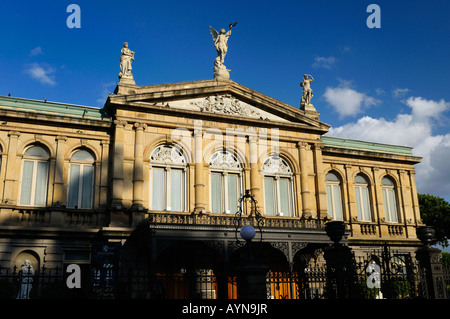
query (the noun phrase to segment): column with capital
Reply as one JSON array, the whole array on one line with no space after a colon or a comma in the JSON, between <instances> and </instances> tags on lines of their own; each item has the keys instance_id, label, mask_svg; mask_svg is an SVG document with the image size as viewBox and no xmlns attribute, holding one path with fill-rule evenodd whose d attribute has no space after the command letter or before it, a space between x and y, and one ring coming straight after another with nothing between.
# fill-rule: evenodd
<instances>
[{"instance_id":1,"label":"column with capital","mask_svg":"<svg viewBox=\"0 0 450 319\"><path fill-rule=\"evenodd\" d=\"M125 128L128 123L126 121L118 120L113 121L115 125L114 148L112 178L112 199L111 206L117 209L121 209L123 204L123 195L124 173L123 161L124 159L124 142Z\"/></svg>"},{"instance_id":2,"label":"column with capital","mask_svg":"<svg viewBox=\"0 0 450 319\"><path fill-rule=\"evenodd\" d=\"M18 139L21 133L16 131L11 131L8 133L9 139L9 144L7 152L6 171L5 177L3 199L3 203L10 205L16 205L17 203L19 190L18 189L18 182L20 174L19 168L22 166L17 164L17 153Z\"/></svg>"},{"instance_id":3,"label":"column with capital","mask_svg":"<svg viewBox=\"0 0 450 319\"><path fill-rule=\"evenodd\" d=\"M400 183L398 191L399 195L399 201L400 205L399 218L398 222L406 225L407 220L412 218L408 218L408 215L412 214L411 213L411 201L409 200L408 187L409 189L408 181L409 183L408 176L408 171L402 169L398 171L399 173L399 179Z\"/></svg>"},{"instance_id":4,"label":"column with capital","mask_svg":"<svg viewBox=\"0 0 450 319\"><path fill-rule=\"evenodd\" d=\"M372 171L373 183L374 203L373 207L376 209L373 212L373 217L372 222L377 222L381 219L380 215L383 210L382 190L379 178L381 173L379 168L377 167L372 167Z\"/></svg>"},{"instance_id":5,"label":"column with capital","mask_svg":"<svg viewBox=\"0 0 450 319\"><path fill-rule=\"evenodd\" d=\"M318 218L324 218L328 216L327 209L328 211L327 201L327 197L325 179L322 166L323 166L322 151L323 145L320 143L313 144L314 162L315 176L316 174L317 202L318 207L317 210L318 214Z\"/></svg>"},{"instance_id":6,"label":"column with capital","mask_svg":"<svg viewBox=\"0 0 450 319\"><path fill-rule=\"evenodd\" d=\"M206 207L204 198L205 190L205 184L203 175L203 142L202 129L195 129L194 132L194 168L195 166L194 182L195 200L194 211L198 213L206 211Z\"/></svg>"},{"instance_id":7,"label":"column with capital","mask_svg":"<svg viewBox=\"0 0 450 319\"><path fill-rule=\"evenodd\" d=\"M248 137L249 142L249 146L250 174L250 189L251 193L256 201L259 208L261 206L260 197L260 186L259 173L258 152L257 147L258 137L252 135Z\"/></svg>"},{"instance_id":8,"label":"column with capital","mask_svg":"<svg viewBox=\"0 0 450 319\"><path fill-rule=\"evenodd\" d=\"M301 190L301 195L303 206L303 211L302 218L308 218L312 216L311 197L309 186L309 182L307 162L307 151L310 147L308 143L304 142L298 142L297 146L299 150L300 168Z\"/></svg>"},{"instance_id":9,"label":"column with capital","mask_svg":"<svg viewBox=\"0 0 450 319\"><path fill-rule=\"evenodd\" d=\"M412 205L414 219L413 221L415 224L420 223L422 223L421 219L419 206L418 195L415 179L415 170L410 170L409 173L411 189L409 190L411 191Z\"/></svg>"},{"instance_id":10,"label":"column with capital","mask_svg":"<svg viewBox=\"0 0 450 319\"><path fill-rule=\"evenodd\" d=\"M135 133L135 139L134 160L133 183L133 207L139 209L143 209L143 185L144 181L143 172L143 162L144 140L144 133L147 125L143 123L134 123Z\"/></svg>"},{"instance_id":11,"label":"column with capital","mask_svg":"<svg viewBox=\"0 0 450 319\"><path fill-rule=\"evenodd\" d=\"M108 176L109 154L109 149L110 141L108 140L102 140L100 144L101 144L102 149L101 150L101 161L100 184L100 189L99 206L104 208L107 204L108 192L109 185L108 184Z\"/></svg>"},{"instance_id":12,"label":"column with capital","mask_svg":"<svg viewBox=\"0 0 450 319\"><path fill-rule=\"evenodd\" d=\"M67 136L57 136L56 139L57 144L56 151L56 160L53 191L53 206L60 206L65 205L66 201L64 189L64 161L65 147L67 140Z\"/></svg>"},{"instance_id":13,"label":"column with capital","mask_svg":"<svg viewBox=\"0 0 450 319\"><path fill-rule=\"evenodd\" d=\"M354 182L352 176L353 171L354 169L352 165L350 164L345 164L345 169L347 185L347 190L348 208L348 212L349 216L348 217L350 222L358 220L357 214L356 201L354 187Z\"/></svg>"}]
</instances>

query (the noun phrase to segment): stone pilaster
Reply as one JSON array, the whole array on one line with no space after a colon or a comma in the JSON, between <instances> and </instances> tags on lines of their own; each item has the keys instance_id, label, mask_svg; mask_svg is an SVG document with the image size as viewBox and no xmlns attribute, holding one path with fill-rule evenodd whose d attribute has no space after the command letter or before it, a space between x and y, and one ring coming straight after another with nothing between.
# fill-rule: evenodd
<instances>
[{"instance_id":1,"label":"stone pilaster","mask_svg":"<svg viewBox=\"0 0 450 319\"><path fill-rule=\"evenodd\" d=\"M317 210L319 218L324 218L328 216L327 209L328 209L327 204L326 183L322 165L323 165L322 152L323 145L319 143L313 144L314 160L314 167L316 178Z\"/></svg>"},{"instance_id":2,"label":"stone pilaster","mask_svg":"<svg viewBox=\"0 0 450 319\"><path fill-rule=\"evenodd\" d=\"M303 212L302 217L307 218L311 217L312 213L311 202L311 193L310 195L308 176L309 175L307 165L307 152L310 148L309 144L305 142L298 142L297 146L299 150L300 167L301 189L301 195L303 206Z\"/></svg>"},{"instance_id":3,"label":"stone pilaster","mask_svg":"<svg viewBox=\"0 0 450 319\"><path fill-rule=\"evenodd\" d=\"M147 125L142 123L134 123L135 131L135 141L134 160L133 183L133 207L143 209L143 185L144 181L143 174L143 162L144 140L144 133Z\"/></svg>"},{"instance_id":4,"label":"stone pilaster","mask_svg":"<svg viewBox=\"0 0 450 319\"><path fill-rule=\"evenodd\" d=\"M250 187L251 193L256 201L259 207L262 205L260 195L260 179L259 181L260 176L258 166L259 168L258 157L258 153L257 146L258 138L255 136L249 136L249 142L250 164Z\"/></svg>"},{"instance_id":5,"label":"stone pilaster","mask_svg":"<svg viewBox=\"0 0 450 319\"><path fill-rule=\"evenodd\" d=\"M108 140L102 140L101 143L102 148L101 151L101 166L100 187L100 191L99 206L103 206L103 207L107 205L108 191L109 186L108 183L108 177L109 155L109 151L110 141Z\"/></svg>"},{"instance_id":6,"label":"stone pilaster","mask_svg":"<svg viewBox=\"0 0 450 319\"><path fill-rule=\"evenodd\" d=\"M194 212L203 212L206 210L205 199L205 186L203 170L203 144L202 129L194 129L194 152L195 170L194 181L195 199Z\"/></svg>"},{"instance_id":7,"label":"stone pilaster","mask_svg":"<svg viewBox=\"0 0 450 319\"><path fill-rule=\"evenodd\" d=\"M123 202L123 196L124 188L123 190L124 180L124 142L125 128L128 123L126 121L118 120L114 120L115 128L114 148L113 163L112 190L112 201L111 203L113 207L118 209L122 208Z\"/></svg>"},{"instance_id":8,"label":"stone pilaster","mask_svg":"<svg viewBox=\"0 0 450 319\"><path fill-rule=\"evenodd\" d=\"M9 205L16 205L17 203L19 190L18 189L18 178L20 175L20 169L22 165L18 165L17 160L17 153L18 139L20 135L20 132L15 131L11 131L8 133L9 139L9 144L7 154L6 172L5 177L4 187L3 202Z\"/></svg>"},{"instance_id":9,"label":"stone pilaster","mask_svg":"<svg viewBox=\"0 0 450 319\"><path fill-rule=\"evenodd\" d=\"M65 148L67 140L67 136L57 136L56 139L57 146L56 147L56 158L54 178L53 193L53 206L60 206L66 204L66 198L64 188L64 160Z\"/></svg>"}]
</instances>

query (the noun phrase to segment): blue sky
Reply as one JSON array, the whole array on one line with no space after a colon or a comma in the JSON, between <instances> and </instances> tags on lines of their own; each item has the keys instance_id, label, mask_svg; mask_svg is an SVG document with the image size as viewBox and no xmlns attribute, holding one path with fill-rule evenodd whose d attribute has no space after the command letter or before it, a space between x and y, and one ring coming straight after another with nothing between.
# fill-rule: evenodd
<instances>
[{"instance_id":1,"label":"blue sky","mask_svg":"<svg viewBox=\"0 0 450 319\"><path fill-rule=\"evenodd\" d=\"M231 80L298 108L301 96L300 82L303 74L312 74L315 80L312 84L314 95L312 102L320 114L320 120L333 126L328 135L392 144L413 146L415 155L425 157L416 167L416 179L419 192L432 194L450 200L450 119L450 0L412 1L357 0L277 1L104 1L55 1L3 1L0 7L0 38L3 44L0 48L0 95L36 99L102 107L108 93L113 91L118 81L120 51L125 40L136 53L132 71L137 85L146 85L209 79L213 78L213 63L216 55L209 29L210 24L216 29L225 28L232 22L238 22L231 35L225 64L231 71ZM381 28L367 28L367 6L372 3L378 4L381 10ZM81 8L81 28L67 28L67 6L74 3Z\"/></svg>"}]
</instances>

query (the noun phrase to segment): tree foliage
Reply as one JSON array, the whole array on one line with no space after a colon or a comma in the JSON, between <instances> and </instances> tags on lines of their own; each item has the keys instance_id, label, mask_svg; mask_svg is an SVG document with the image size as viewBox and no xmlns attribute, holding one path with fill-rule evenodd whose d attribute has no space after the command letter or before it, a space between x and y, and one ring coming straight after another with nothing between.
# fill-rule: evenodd
<instances>
[{"instance_id":1,"label":"tree foliage","mask_svg":"<svg viewBox=\"0 0 450 319\"><path fill-rule=\"evenodd\" d=\"M444 247L448 247L448 241L450 238L450 204L442 198L432 195L426 194L418 194L421 218L425 224L434 228L436 238L435 243L442 245Z\"/></svg>"}]
</instances>

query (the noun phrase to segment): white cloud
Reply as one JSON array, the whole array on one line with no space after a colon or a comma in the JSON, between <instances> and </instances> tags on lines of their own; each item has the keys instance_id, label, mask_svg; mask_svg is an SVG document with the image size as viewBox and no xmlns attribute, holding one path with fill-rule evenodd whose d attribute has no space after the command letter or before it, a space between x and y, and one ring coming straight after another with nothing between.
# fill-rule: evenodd
<instances>
[{"instance_id":1,"label":"white cloud","mask_svg":"<svg viewBox=\"0 0 450 319\"><path fill-rule=\"evenodd\" d=\"M378 88L375 90L377 95L384 95L385 93L385 91L383 90L384 89Z\"/></svg>"},{"instance_id":2,"label":"white cloud","mask_svg":"<svg viewBox=\"0 0 450 319\"><path fill-rule=\"evenodd\" d=\"M346 81L341 81L341 84L337 87L327 87L325 92L323 96L328 104L332 106L334 110L338 113L341 118L348 116L354 116L363 112L365 108L373 106L381 102L378 100L363 93L358 92L350 87L350 82Z\"/></svg>"},{"instance_id":3,"label":"white cloud","mask_svg":"<svg viewBox=\"0 0 450 319\"><path fill-rule=\"evenodd\" d=\"M337 60L336 58L332 56L328 57L322 57L318 56L320 57L315 57L314 61L315 61L312 65L313 68L321 68L330 69L333 67Z\"/></svg>"},{"instance_id":4,"label":"white cloud","mask_svg":"<svg viewBox=\"0 0 450 319\"><path fill-rule=\"evenodd\" d=\"M39 46L31 50L29 55L31 56L35 56L43 54L43 51L41 47Z\"/></svg>"},{"instance_id":5,"label":"white cloud","mask_svg":"<svg viewBox=\"0 0 450 319\"><path fill-rule=\"evenodd\" d=\"M56 83L54 75L55 69L48 65L47 64L31 63L26 66L25 73L31 76L32 79L38 80L41 84L52 85L52 86L57 84Z\"/></svg>"},{"instance_id":6,"label":"white cloud","mask_svg":"<svg viewBox=\"0 0 450 319\"><path fill-rule=\"evenodd\" d=\"M342 126L330 129L329 135L339 137L382 143L398 145L405 145L413 147L413 154L423 158L421 163L416 165L416 181L419 193L427 193L443 197L450 197L450 165L447 164L450 157L450 133L438 135L433 133L433 128L437 125L436 120L441 117L445 116L445 112L450 110L450 103L443 100L437 101L431 100L427 100L421 97L410 97L404 102L411 110L410 114L399 114L391 120L387 120L383 118L374 118L367 116L362 117L355 122L348 123Z\"/></svg>"},{"instance_id":7,"label":"white cloud","mask_svg":"<svg viewBox=\"0 0 450 319\"><path fill-rule=\"evenodd\" d=\"M411 90L407 89L409 88L398 88L394 90L393 89L392 93L394 97L402 97Z\"/></svg>"}]
</instances>

